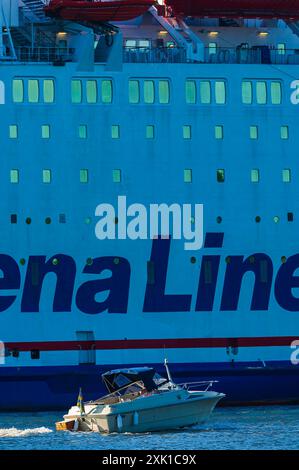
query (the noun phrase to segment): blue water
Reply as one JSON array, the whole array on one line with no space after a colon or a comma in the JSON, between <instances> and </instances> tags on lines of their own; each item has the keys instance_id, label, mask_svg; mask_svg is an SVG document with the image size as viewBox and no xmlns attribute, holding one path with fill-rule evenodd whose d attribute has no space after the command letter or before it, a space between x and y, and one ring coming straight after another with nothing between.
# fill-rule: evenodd
<instances>
[{"instance_id":1,"label":"blue water","mask_svg":"<svg viewBox=\"0 0 299 470\"><path fill-rule=\"evenodd\" d=\"M139 434L113 435L101 435L94 433L85 433L55 432L55 422L61 419L62 413L14 413L0 414L0 449L16 449L20 450L39 449L105 450L144 449L150 450L159 449L163 450L172 449L176 450L201 449L215 450L216 449L299 449L298 435L299 431L299 406L288 406L282 407L271 407L217 408L208 422L204 425L193 429L176 432Z\"/></svg>"}]
</instances>

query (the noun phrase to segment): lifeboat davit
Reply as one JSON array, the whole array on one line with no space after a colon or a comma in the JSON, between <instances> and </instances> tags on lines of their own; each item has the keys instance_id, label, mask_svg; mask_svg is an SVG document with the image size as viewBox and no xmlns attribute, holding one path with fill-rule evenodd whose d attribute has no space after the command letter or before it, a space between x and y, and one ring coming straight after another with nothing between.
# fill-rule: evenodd
<instances>
[{"instance_id":1,"label":"lifeboat davit","mask_svg":"<svg viewBox=\"0 0 299 470\"><path fill-rule=\"evenodd\" d=\"M266 19L271 18L294 19L299 19L299 0L165 0L165 2L172 10L176 15L200 17L207 17L252 18L261 18Z\"/></svg>"},{"instance_id":2,"label":"lifeboat davit","mask_svg":"<svg viewBox=\"0 0 299 470\"><path fill-rule=\"evenodd\" d=\"M126 21L137 17L145 13L150 7L154 3L153 0L51 0L49 4L44 9L47 16L73 21L83 21L95 23L114 21Z\"/></svg>"}]
</instances>

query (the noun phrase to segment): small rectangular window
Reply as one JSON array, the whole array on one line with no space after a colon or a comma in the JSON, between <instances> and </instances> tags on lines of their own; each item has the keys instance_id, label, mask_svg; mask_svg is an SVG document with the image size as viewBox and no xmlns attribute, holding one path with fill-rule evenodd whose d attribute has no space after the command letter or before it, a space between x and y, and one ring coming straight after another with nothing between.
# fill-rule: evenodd
<instances>
[{"instance_id":1,"label":"small rectangular window","mask_svg":"<svg viewBox=\"0 0 299 470\"><path fill-rule=\"evenodd\" d=\"M187 183L192 183L192 169L185 169L184 172L184 182Z\"/></svg>"},{"instance_id":2,"label":"small rectangular window","mask_svg":"<svg viewBox=\"0 0 299 470\"><path fill-rule=\"evenodd\" d=\"M147 104L153 104L155 100L155 86L154 81L150 80L145 80L144 83L144 102Z\"/></svg>"},{"instance_id":3,"label":"small rectangular window","mask_svg":"<svg viewBox=\"0 0 299 470\"><path fill-rule=\"evenodd\" d=\"M121 181L121 170L119 169L114 169L112 172L112 179L114 183L120 183Z\"/></svg>"},{"instance_id":4,"label":"small rectangular window","mask_svg":"<svg viewBox=\"0 0 299 470\"><path fill-rule=\"evenodd\" d=\"M88 183L89 176L88 175L88 170L86 169L81 169L80 172L80 183L86 184L87 183Z\"/></svg>"},{"instance_id":5,"label":"small rectangular window","mask_svg":"<svg viewBox=\"0 0 299 470\"><path fill-rule=\"evenodd\" d=\"M200 84L200 100L201 104L210 104L211 102L211 85L210 81L201 81Z\"/></svg>"},{"instance_id":6,"label":"small rectangular window","mask_svg":"<svg viewBox=\"0 0 299 470\"><path fill-rule=\"evenodd\" d=\"M20 103L24 102L24 84L23 80L19 79L14 79L13 82L13 102L16 103Z\"/></svg>"},{"instance_id":7,"label":"small rectangular window","mask_svg":"<svg viewBox=\"0 0 299 470\"><path fill-rule=\"evenodd\" d=\"M215 128L215 139L219 140L223 139L223 126L219 125L216 125Z\"/></svg>"},{"instance_id":8,"label":"small rectangular window","mask_svg":"<svg viewBox=\"0 0 299 470\"><path fill-rule=\"evenodd\" d=\"M10 182L14 184L20 183L19 182L19 170L15 169L11 169L13 170L10 170Z\"/></svg>"},{"instance_id":9,"label":"small rectangular window","mask_svg":"<svg viewBox=\"0 0 299 470\"><path fill-rule=\"evenodd\" d=\"M97 81L95 80L87 80L86 83L86 99L88 104L93 104L97 103L98 98L97 85Z\"/></svg>"},{"instance_id":10,"label":"small rectangular window","mask_svg":"<svg viewBox=\"0 0 299 470\"><path fill-rule=\"evenodd\" d=\"M169 83L167 80L160 80L159 83L159 103L162 104L168 104L170 100Z\"/></svg>"},{"instance_id":11,"label":"small rectangular window","mask_svg":"<svg viewBox=\"0 0 299 470\"><path fill-rule=\"evenodd\" d=\"M290 183L291 181L291 170L289 169L283 169L282 172L282 181L285 183Z\"/></svg>"},{"instance_id":12,"label":"small rectangular window","mask_svg":"<svg viewBox=\"0 0 299 470\"><path fill-rule=\"evenodd\" d=\"M256 84L256 95L257 103L261 105L263 105L267 103L267 86L266 82L262 81L257 81Z\"/></svg>"},{"instance_id":13,"label":"small rectangular window","mask_svg":"<svg viewBox=\"0 0 299 470\"><path fill-rule=\"evenodd\" d=\"M154 139L154 126L152 125L147 125L146 128L146 138L149 139Z\"/></svg>"},{"instance_id":14,"label":"small rectangular window","mask_svg":"<svg viewBox=\"0 0 299 470\"><path fill-rule=\"evenodd\" d=\"M224 81L216 81L215 84L215 100L216 104L225 104L226 102L226 85Z\"/></svg>"},{"instance_id":15,"label":"small rectangular window","mask_svg":"<svg viewBox=\"0 0 299 470\"><path fill-rule=\"evenodd\" d=\"M191 139L191 126L189 125L184 125L183 128L183 138L188 140Z\"/></svg>"},{"instance_id":16,"label":"small rectangular window","mask_svg":"<svg viewBox=\"0 0 299 470\"><path fill-rule=\"evenodd\" d=\"M72 103L82 103L82 84L81 80L72 80L71 85L71 93Z\"/></svg>"},{"instance_id":17,"label":"small rectangular window","mask_svg":"<svg viewBox=\"0 0 299 470\"><path fill-rule=\"evenodd\" d=\"M242 84L242 103L245 104L252 104L253 99L252 82L248 81L243 81Z\"/></svg>"},{"instance_id":18,"label":"small rectangular window","mask_svg":"<svg viewBox=\"0 0 299 470\"><path fill-rule=\"evenodd\" d=\"M259 139L258 138L258 126L250 126L250 139L255 140Z\"/></svg>"},{"instance_id":19,"label":"small rectangular window","mask_svg":"<svg viewBox=\"0 0 299 470\"><path fill-rule=\"evenodd\" d=\"M294 220L294 216L293 212L288 212L287 215L287 221L289 222L293 222Z\"/></svg>"},{"instance_id":20,"label":"small rectangular window","mask_svg":"<svg viewBox=\"0 0 299 470\"><path fill-rule=\"evenodd\" d=\"M66 222L66 216L63 212L62 214L59 214L59 223L61 224L65 224Z\"/></svg>"},{"instance_id":21,"label":"small rectangular window","mask_svg":"<svg viewBox=\"0 0 299 470\"><path fill-rule=\"evenodd\" d=\"M217 181L217 182L222 183L225 181L225 170L223 169L218 169L216 173Z\"/></svg>"},{"instance_id":22,"label":"small rectangular window","mask_svg":"<svg viewBox=\"0 0 299 470\"><path fill-rule=\"evenodd\" d=\"M30 351L31 355L31 359L36 360L40 359L40 351L38 350L32 350Z\"/></svg>"},{"instance_id":23,"label":"small rectangular window","mask_svg":"<svg viewBox=\"0 0 299 470\"><path fill-rule=\"evenodd\" d=\"M259 171L258 169L252 169L251 172L251 182L256 183L258 183L260 178Z\"/></svg>"},{"instance_id":24,"label":"small rectangular window","mask_svg":"<svg viewBox=\"0 0 299 470\"><path fill-rule=\"evenodd\" d=\"M47 184L51 183L51 170L47 169L44 169L42 173L43 183Z\"/></svg>"},{"instance_id":25,"label":"small rectangular window","mask_svg":"<svg viewBox=\"0 0 299 470\"><path fill-rule=\"evenodd\" d=\"M135 80L129 80L129 102L132 104L138 104L140 100L140 92L139 81Z\"/></svg>"},{"instance_id":26,"label":"small rectangular window","mask_svg":"<svg viewBox=\"0 0 299 470\"><path fill-rule=\"evenodd\" d=\"M55 93L54 80L50 79L45 79L43 82L43 97L44 103L53 103L55 98Z\"/></svg>"},{"instance_id":27,"label":"small rectangular window","mask_svg":"<svg viewBox=\"0 0 299 470\"><path fill-rule=\"evenodd\" d=\"M280 131L281 139L283 140L287 140L289 137L289 130L288 126L281 126Z\"/></svg>"},{"instance_id":28,"label":"small rectangular window","mask_svg":"<svg viewBox=\"0 0 299 470\"><path fill-rule=\"evenodd\" d=\"M11 214L10 220L11 218L11 224L17 224L17 214Z\"/></svg>"},{"instance_id":29,"label":"small rectangular window","mask_svg":"<svg viewBox=\"0 0 299 470\"><path fill-rule=\"evenodd\" d=\"M271 82L271 103L275 105L280 105L282 102L282 94L281 83L279 82Z\"/></svg>"},{"instance_id":30,"label":"small rectangular window","mask_svg":"<svg viewBox=\"0 0 299 470\"><path fill-rule=\"evenodd\" d=\"M50 137L50 126L48 125L42 125L41 128L41 135L43 139L49 139Z\"/></svg>"},{"instance_id":31,"label":"small rectangular window","mask_svg":"<svg viewBox=\"0 0 299 470\"><path fill-rule=\"evenodd\" d=\"M284 43L281 43L277 44L277 49L278 55L285 55L286 53L286 44Z\"/></svg>"},{"instance_id":32,"label":"small rectangular window","mask_svg":"<svg viewBox=\"0 0 299 470\"><path fill-rule=\"evenodd\" d=\"M110 80L103 80L102 83L101 87L102 95L102 103L107 104L108 104L112 103L113 96L112 81Z\"/></svg>"},{"instance_id":33,"label":"small rectangular window","mask_svg":"<svg viewBox=\"0 0 299 470\"><path fill-rule=\"evenodd\" d=\"M86 139L87 137L87 126L85 125L79 125L78 130L78 135L80 139Z\"/></svg>"},{"instance_id":34,"label":"small rectangular window","mask_svg":"<svg viewBox=\"0 0 299 470\"><path fill-rule=\"evenodd\" d=\"M197 100L196 93L196 82L193 80L187 80L185 85L185 89L186 103L189 104L195 104Z\"/></svg>"},{"instance_id":35,"label":"small rectangular window","mask_svg":"<svg viewBox=\"0 0 299 470\"><path fill-rule=\"evenodd\" d=\"M210 42L208 45L208 51L210 55L213 55L217 53L217 43L213 42Z\"/></svg>"},{"instance_id":36,"label":"small rectangular window","mask_svg":"<svg viewBox=\"0 0 299 470\"><path fill-rule=\"evenodd\" d=\"M112 139L119 139L120 137L120 126L118 125L112 125L111 128L111 135Z\"/></svg>"},{"instance_id":37,"label":"small rectangular window","mask_svg":"<svg viewBox=\"0 0 299 470\"><path fill-rule=\"evenodd\" d=\"M39 81L35 79L29 79L28 82L28 101L31 103L38 103L39 101Z\"/></svg>"},{"instance_id":38,"label":"small rectangular window","mask_svg":"<svg viewBox=\"0 0 299 470\"><path fill-rule=\"evenodd\" d=\"M17 139L18 137L18 126L16 125L10 125L9 128L9 137L12 139Z\"/></svg>"}]
</instances>

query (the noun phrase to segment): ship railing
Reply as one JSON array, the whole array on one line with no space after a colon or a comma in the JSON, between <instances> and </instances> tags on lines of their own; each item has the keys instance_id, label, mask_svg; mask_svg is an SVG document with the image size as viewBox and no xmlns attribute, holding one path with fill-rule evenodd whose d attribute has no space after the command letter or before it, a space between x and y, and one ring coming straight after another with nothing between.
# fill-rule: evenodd
<instances>
[{"instance_id":1,"label":"ship railing","mask_svg":"<svg viewBox=\"0 0 299 470\"><path fill-rule=\"evenodd\" d=\"M124 47L123 58L125 63L193 63L218 64L263 64L286 65L299 65L299 49L278 49L266 46L247 47L241 46L232 48L220 47L215 48L207 47L204 50L202 61L196 61L187 59L186 49L179 47Z\"/></svg>"},{"instance_id":2,"label":"ship railing","mask_svg":"<svg viewBox=\"0 0 299 470\"><path fill-rule=\"evenodd\" d=\"M74 48L60 47L31 47L24 46L16 48L16 53L17 59L21 62L37 62L58 63L62 63L72 61L74 52Z\"/></svg>"},{"instance_id":3,"label":"ship railing","mask_svg":"<svg viewBox=\"0 0 299 470\"><path fill-rule=\"evenodd\" d=\"M202 391L206 391L213 386L214 383L218 383L218 381L216 380L211 380L207 381L202 381L188 382L176 384L185 389L191 390L195 388L202 387Z\"/></svg>"}]
</instances>

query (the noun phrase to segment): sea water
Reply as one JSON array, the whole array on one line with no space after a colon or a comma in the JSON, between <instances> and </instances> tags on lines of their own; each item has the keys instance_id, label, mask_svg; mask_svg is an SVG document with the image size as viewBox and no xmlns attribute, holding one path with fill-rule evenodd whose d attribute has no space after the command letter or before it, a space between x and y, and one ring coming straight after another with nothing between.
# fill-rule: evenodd
<instances>
[{"instance_id":1,"label":"sea water","mask_svg":"<svg viewBox=\"0 0 299 470\"><path fill-rule=\"evenodd\" d=\"M55 450L65 449L74 450L129 450L133 449L160 450L185 450L254 449L299 449L298 435L299 431L299 406L273 406L269 407L246 407L216 408L209 421L203 425L175 432L136 434L122 434L102 435L95 433L82 433L60 432L55 431L55 422L61 420L63 412L36 413L0 413L0 450L17 450L44 449Z\"/></svg>"}]
</instances>

